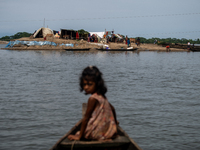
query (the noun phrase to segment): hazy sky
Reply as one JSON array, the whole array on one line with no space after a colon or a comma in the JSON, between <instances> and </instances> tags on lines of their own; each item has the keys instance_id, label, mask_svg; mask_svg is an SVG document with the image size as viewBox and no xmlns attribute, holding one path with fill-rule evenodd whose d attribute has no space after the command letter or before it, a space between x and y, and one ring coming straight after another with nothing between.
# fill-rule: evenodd
<instances>
[{"instance_id":1,"label":"hazy sky","mask_svg":"<svg viewBox=\"0 0 200 150\"><path fill-rule=\"evenodd\" d=\"M83 29L87 31L95 32L106 31L104 30L110 31L114 29L115 33L126 35L130 37L139 37L137 36L148 38L154 37L165 38L171 37L172 38L180 38L195 39L200 38L200 0L128 0L0 0L0 37L7 35L10 36L18 32L27 32L31 33L43 26L51 28L52 30L69 29L75 29L73 30ZM45 23L43 22L45 17Z\"/></svg>"}]
</instances>

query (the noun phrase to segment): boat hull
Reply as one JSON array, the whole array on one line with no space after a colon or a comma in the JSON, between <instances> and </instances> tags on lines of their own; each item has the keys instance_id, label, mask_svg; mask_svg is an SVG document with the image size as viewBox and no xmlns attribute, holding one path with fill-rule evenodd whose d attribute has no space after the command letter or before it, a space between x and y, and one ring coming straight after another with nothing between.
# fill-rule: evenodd
<instances>
[{"instance_id":1,"label":"boat hull","mask_svg":"<svg viewBox=\"0 0 200 150\"><path fill-rule=\"evenodd\" d=\"M187 49L194 52L200 52L200 46L196 46L190 45L188 48L188 45L184 44L162 44L163 47L169 45L171 49L172 48L183 49Z\"/></svg>"},{"instance_id":2,"label":"boat hull","mask_svg":"<svg viewBox=\"0 0 200 150\"><path fill-rule=\"evenodd\" d=\"M118 125L117 128L117 137L109 141L71 141L67 138L70 134L75 135L77 131L80 131L82 120L78 121L75 126L66 134L60 139L57 142L50 150L91 150L95 149L96 150L142 150L133 139L131 139L125 131ZM82 105L82 115L83 117L86 111L87 105L88 104L84 103Z\"/></svg>"},{"instance_id":3,"label":"boat hull","mask_svg":"<svg viewBox=\"0 0 200 150\"><path fill-rule=\"evenodd\" d=\"M133 49L98 49L96 50L103 51L134 51L138 49L139 48L135 48Z\"/></svg>"},{"instance_id":4,"label":"boat hull","mask_svg":"<svg viewBox=\"0 0 200 150\"><path fill-rule=\"evenodd\" d=\"M125 133L119 125L118 128L118 136L110 141L71 141L67 139L68 135L73 134L80 130L81 125L82 121L80 121L65 135L53 146L51 150L72 150L70 149L77 150L93 150L91 149L99 150L130 150L141 150L141 148Z\"/></svg>"},{"instance_id":5,"label":"boat hull","mask_svg":"<svg viewBox=\"0 0 200 150\"><path fill-rule=\"evenodd\" d=\"M87 48L83 49L64 49L67 51L89 51L90 49L91 48Z\"/></svg>"}]
</instances>

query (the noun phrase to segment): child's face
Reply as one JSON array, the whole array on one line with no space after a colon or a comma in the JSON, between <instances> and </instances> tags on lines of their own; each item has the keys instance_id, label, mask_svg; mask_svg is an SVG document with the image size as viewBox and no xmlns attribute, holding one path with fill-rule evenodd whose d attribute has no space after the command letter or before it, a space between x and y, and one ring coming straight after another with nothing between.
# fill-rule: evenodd
<instances>
[{"instance_id":1,"label":"child's face","mask_svg":"<svg viewBox=\"0 0 200 150\"><path fill-rule=\"evenodd\" d=\"M95 93L95 92L96 88L95 90L96 86L96 85L94 81L91 81L83 80L83 88L84 90L87 94L91 94Z\"/></svg>"}]
</instances>

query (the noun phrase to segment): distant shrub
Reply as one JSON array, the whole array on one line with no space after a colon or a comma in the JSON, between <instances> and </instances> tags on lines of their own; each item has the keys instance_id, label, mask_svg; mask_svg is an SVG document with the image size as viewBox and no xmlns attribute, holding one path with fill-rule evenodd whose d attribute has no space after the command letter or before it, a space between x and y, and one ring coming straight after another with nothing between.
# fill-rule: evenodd
<instances>
[{"instance_id":1,"label":"distant shrub","mask_svg":"<svg viewBox=\"0 0 200 150\"><path fill-rule=\"evenodd\" d=\"M23 32L19 32L14 35L10 36L5 36L1 38L0 39L0 40L5 41L9 41L13 39L18 39L24 37L29 37L33 34L31 33Z\"/></svg>"}]
</instances>

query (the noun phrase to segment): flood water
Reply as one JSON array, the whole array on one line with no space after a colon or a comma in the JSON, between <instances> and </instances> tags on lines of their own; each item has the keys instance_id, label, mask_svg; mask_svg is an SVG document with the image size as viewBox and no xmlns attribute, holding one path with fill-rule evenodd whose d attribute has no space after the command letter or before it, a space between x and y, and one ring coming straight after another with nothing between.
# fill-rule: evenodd
<instances>
[{"instance_id":1,"label":"flood water","mask_svg":"<svg viewBox=\"0 0 200 150\"><path fill-rule=\"evenodd\" d=\"M195 150L200 149L200 57L200 53L186 52L151 52L147 51L138 53L136 52L119 52L115 53L107 52L99 52L95 53L83 52L47 51L22 51L0 50L0 149L3 150L46 150L51 148L55 142L71 129L75 123L81 119L82 103L86 102L89 96L79 92L79 75L84 68L89 65L95 65L103 72L108 91L106 95L115 108L120 125L135 142L144 150L159 150L164 149ZM1 48L6 46L0 43Z\"/></svg>"}]
</instances>

